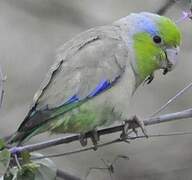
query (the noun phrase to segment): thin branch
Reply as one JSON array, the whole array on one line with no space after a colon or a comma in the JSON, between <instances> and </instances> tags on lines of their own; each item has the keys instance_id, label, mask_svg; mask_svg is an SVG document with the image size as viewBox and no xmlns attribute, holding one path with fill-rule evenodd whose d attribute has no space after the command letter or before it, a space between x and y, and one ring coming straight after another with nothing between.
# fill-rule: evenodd
<instances>
[{"instance_id":1,"label":"thin branch","mask_svg":"<svg viewBox=\"0 0 192 180\"><path fill-rule=\"evenodd\" d=\"M157 14L161 15L165 14L167 10L171 8L176 2L176 0L168 0L164 3L166 4L163 4L163 6L159 8L156 12Z\"/></svg>"},{"instance_id":2,"label":"thin branch","mask_svg":"<svg viewBox=\"0 0 192 180\"><path fill-rule=\"evenodd\" d=\"M88 151L90 150L94 150L95 147L93 146L85 148L81 148L77 150L63 153L57 154L52 154L43 156L37 157L32 158L31 160L37 160L47 158L52 158L64 156L75 154L82 152ZM122 139L119 138L105 143L99 144L98 143L98 148L99 148L110 145L116 143L122 142L126 140ZM128 137L127 139L129 139Z\"/></svg>"},{"instance_id":3,"label":"thin branch","mask_svg":"<svg viewBox=\"0 0 192 180\"><path fill-rule=\"evenodd\" d=\"M3 83L4 79L5 80L3 75L1 67L0 68L0 108L1 108L4 94Z\"/></svg>"},{"instance_id":4,"label":"thin branch","mask_svg":"<svg viewBox=\"0 0 192 180\"><path fill-rule=\"evenodd\" d=\"M22 169L20 163L18 159L17 154L14 154L15 161L18 168L21 169Z\"/></svg>"},{"instance_id":5,"label":"thin branch","mask_svg":"<svg viewBox=\"0 0 192 180\"><path fill-rule=\"evenodd\" d=\"M51 154L43 156L33 158L30 160L38 160L46 158L54 158L64 156L66 156L79 153L91 150L94 150L94 146L90 146L92 147L83 148L73 151L63 153ZM160 134L156 134L148 135L149 139L150 138L164 137L175 136L188 135L192 135L192 131L187 131L185 132L175 132ZM123 142L125 142L125 138L124 140L119 138L115 140L114 140L104 143L98 145L98 149L99 148L113 144ZM140 136L128 137L126 138L127 141L126 142L129 142L129 141L137 139L146 138L146 137L142 135Z\"/></svg>"},{"instance_id":6,"label":"thin branch","mask_svg":"<svg viewBox=\"0 0 192 180\"><path fill-rule=\"evenodd\" d=\"M186 86L182 89L174 96L169 99L166 103L154 112L151 116L152 117L158 114L163 110L170 104L174 101L180 96L183 94L192 87L192 82Z\"/></svg>"},{"instance_id":7,"label":"thin branch","mask_svg":"<svg viewBox=\"0 0 192 180\"><path fill-rule=\"evenodd\" d=\"M11 153L16 153L24 151L26 151L30 152L39 150L44 149L49 147L58 145L68 143L79 140L79 135L77 134L75 135L71 135L50 140L43 142L38 143L24 146L18 147L14 147L10 149ZM151 117L143 120L145 126L167 122L177 120L179 119L190 118L192 117L192 108L178 112L167 114L155 117ZM124 127L123 123L122 125L118 125L98 130L98 135L100 136L113 133L120 132L123 130ZM88 133L86 133L86 137L89 138L90 138L91 134L90 132Z\"/></svg>"}]
</instances>

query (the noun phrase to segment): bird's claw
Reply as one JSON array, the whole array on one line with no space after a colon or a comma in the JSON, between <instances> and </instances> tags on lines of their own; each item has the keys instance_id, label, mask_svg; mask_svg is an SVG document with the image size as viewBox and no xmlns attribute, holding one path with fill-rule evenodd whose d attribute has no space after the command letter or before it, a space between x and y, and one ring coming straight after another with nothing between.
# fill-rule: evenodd
<instances>
[{"instance_id":1,"label":"bird's claw","mask_svg":"<svg viewBox=\"0 0 192 180\"><path fill-rule=\"evenodd\" d=\"M148 138L148 135L144 125L143 121L138 118L136 117L138 116L134 116L128 120L123 121L125 122L124 127L122 133L120 137L122 138L120 139L127 139L128 135L132 132L129 132L129 129L133 129L132 130L136 135L137 136L138 136L138 132L136 128L139 127L140 127L142 131L146 138Z\"/></svg>"},{"instance_id":2,"label":"bird's claw","mask_svg":"<svg viewBox=\"0 0 192 180\"><path fill-rule=\"evenodd\" d=\"M129 122L126 120L125 119L123 129L121 134L120 137L121 139L126 140L129 134L128 129L129 131Z\"/></svg>"},{"instance_id":3,"label":"bird's claw","mask_svg":"<svg viewBox=\"0 0 192 180\"><path fill-rule=\"evenodd\" d=\"M89 132L90 134L90 138L94 146L94 148L92 149L97 150L98 148L98 146L99 136L96 129L93 130ZM79 137L80 142L83 147L87 145L87 138L85 134L80 134L80 139Z\"/></svg>"},{"instance_id":4,"label":"bird's claw","mask_svg":"<svg viewBox=\"0 0 192 180\"><path fill-rule=\"evenodd\" d=\"M99 137L98 133L96 129L94 129L94 130L89 133L91 133L90 137L92 142L94 146L94 148L92 148L96 151L98 149L98 145Z\"/></svg>"},{"instance_id":5,"label":"bird's claw","mask_svg":"<svg viewBox=\"0 0 192 180\"><path fill-rule=\"evenodd\" d=\"M87 145L87 136L86 138L85 134L80 134L79 139L80 143L83 147Z\"/></svg>"}]
</instances>

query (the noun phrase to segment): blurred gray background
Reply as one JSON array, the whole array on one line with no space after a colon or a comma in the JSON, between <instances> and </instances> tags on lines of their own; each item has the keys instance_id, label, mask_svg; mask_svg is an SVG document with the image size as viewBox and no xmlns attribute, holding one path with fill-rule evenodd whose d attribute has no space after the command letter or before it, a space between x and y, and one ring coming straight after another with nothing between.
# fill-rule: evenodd
<instances>
[{"instance_id":1,"label":"blurred gray background","mask_svg":"<svg viewBox=\"0 0 192 180\"><path fill-rule=\"evenodd\" d=\"M0 114L1 125L0 128L0 136L8 135L16 130L16 128L25 116L29 108L32 98L50 65L54 62L56 49L65 42L77 34L89 28L110 23L115 20L132 12L148 11L153 12L160 8L165 1L163 0L96 0L16 0L0 0L0 63L4 73L8 77L5 86L5 95L3 105ZM192 136L182 136L166 137L137 140L129 144L116 144L102 148L95 152L91 151L65 157L55 158L53 159L57 166L75 175L83 178L90 167L105 167L100 158L111 161L119 154L123 154L129 156L130 160L119 160L115 165L115 172L112 177L112 179L125 180L123 179L140 180L192 180ZM180 60L177 68L166 76L162 76L162 73L157 73L155 80L149 85L141 86L132 100L130 112L130 115L136 114L141 118L147 117L151 114L179 90L189 83L192 78L191 66L192 66L191 54L192 44L192 21L186 21L179 24L183 34L183 41L179 58ZM192 119L182 120L155 126L147 127L148 133L163 133L179 131L187 131L192 129ZM189 91L166 109L163 113L178 111L192 106L192 92ZM188 8L186 1L180 0L174 6L170 8L166 15L176 20L181 16L181 12ZM43 150L42 153L65 152L70 151L80 147L79 142ZM104 171L93 170L87 179L93 180L99 179L104 180L111 179L108 172ZM44 134L34 138L30 142L38 142L46 138L52 138ZM102 142L116 138L119 134L115 134L100 138Z\"/></svg>"}]
</instances>

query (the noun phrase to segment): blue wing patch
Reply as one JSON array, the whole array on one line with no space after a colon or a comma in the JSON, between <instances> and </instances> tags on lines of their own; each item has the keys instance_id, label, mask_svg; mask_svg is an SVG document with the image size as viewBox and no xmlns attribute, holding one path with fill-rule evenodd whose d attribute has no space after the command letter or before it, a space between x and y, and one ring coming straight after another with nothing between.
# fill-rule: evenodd
<instances>
[{"instance_id":1,"label":"blue wing patch","mask_svg":"<svg viewBox=\"0 0 192 180\"><path fill-rule=\"evenodd\" d=\"M96 87L87 97L91 98L99 94L105 90L111 87L111 83L107 80L102 80Z\"/></svg>"},{"instance_id":2,"label":"blue wing patch","mask_svg":"<svg viewBox=\"0 0 192 180\"><path fill-rule=\"evenodd\" d=\"M78 102L79 101L79 97L78 99L77 95L74 95L68 99L64 104L69 104L74 102Z\"/></svg>"},{"instance_id":3,"label":"blue wing patch","mask_svg":"<svg viewBox=\"0 0 192 180\"><path fill-rule=\"evenodd\" d=\"M120 77L120 75L118 76L112 81L107 80L103 80L90 92L88 96L87 96L83 99L81 99L75 94L68 99L64 104L65 105L81 101L82 100L89 99L94 97L105 91L110 88L117 82Z\"/></svg>"}]
</instances>

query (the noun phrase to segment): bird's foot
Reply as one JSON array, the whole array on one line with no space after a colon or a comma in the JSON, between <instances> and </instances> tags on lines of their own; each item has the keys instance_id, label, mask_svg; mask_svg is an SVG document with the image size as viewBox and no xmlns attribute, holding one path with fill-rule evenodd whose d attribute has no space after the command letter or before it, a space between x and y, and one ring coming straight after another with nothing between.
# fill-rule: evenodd
<instances>
[{"instance_id":1,"label":"bird's foot","mask_svg":"<svg viewBox=\"0 0 192 180\"><path fill-rule=\"evenodd\" d=\"M87 138L83 132L81 135L80 133L79 139L81 146L85 147L87 144Z\"/></svg>"},{"instance_id":2,"label":"bird's foot","mask_svg":"<svg viewBox=\"0 0 192 180\"><path fill-rule=\"evenodd\" d=\"M148 138L148 136L147 132L145 128L145 126L142 120L140 120L137 116L133 116L133 117L129 119L124 121L124 127L122 133L120 137L122 138L120 139L124 139L126 140L128 136L131 132L128 131L131 129L132 129L132 130L136 135L137 136L138 136L138 132L136 128L139 127L140 127L142 131L146 138Z\"/></svg>"},{"instance_id":3,"label":"bird's foot","mask_svg":"<svg viewBox=\"0 0 192 180\"><path fill-rule=\"evenodd\" d=\"M93 130L88 133L90 136L90 138L94 146L94 148L92 149L97 150L98 148L98 146L99 136L96 129ZM83 134L80 134L79 138L80 142L83 147L87 145L87 139L86 135L82 133Z\"/></svg>"},{"instance_id":4,"label":"bird's foot","mask_svg":"<svg viewBox=\"0 0 192 180\"><path fill-rule=\"evenodd\" d=\"M129 132L129 126L130 126L128 121L126 120L125 119L123 129L121 135L120 134L120 139L121 139L125 141L127 141L127 139L129 135L131 132Z\"/></svg>"},{"instance_id":5,"label":"bird's foot","mask_svg":"<svg viewBox=\"0 0 192 180\"><path fill-rule=\"evenodd\" d=\"M96 151L98 149L98 145L99 137L98 133L96 129L92 130L90 133L90 137L92 142L94 146L94 148L92 148Z\"/></svg>"}]
</instances>

